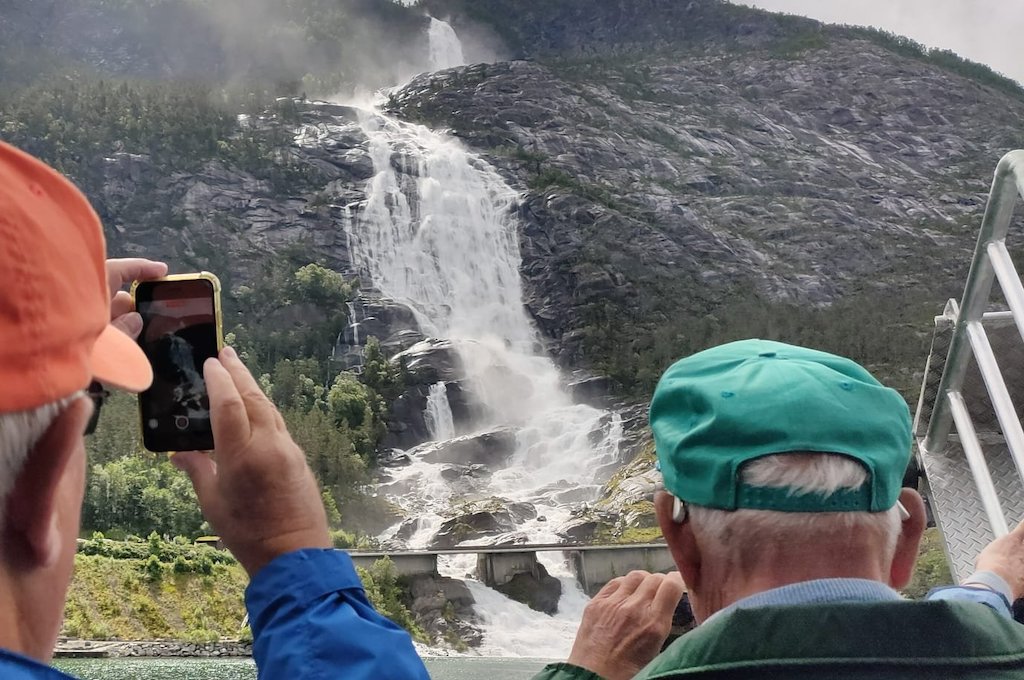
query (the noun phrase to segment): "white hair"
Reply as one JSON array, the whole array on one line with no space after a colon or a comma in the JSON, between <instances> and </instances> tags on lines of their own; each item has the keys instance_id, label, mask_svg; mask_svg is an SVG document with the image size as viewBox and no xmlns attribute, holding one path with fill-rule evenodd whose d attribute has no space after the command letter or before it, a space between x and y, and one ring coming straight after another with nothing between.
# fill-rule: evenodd
<instances>
[{"instance_id":1,"label":"white hair","mask_svg":"<svg viewBox=\"0 0 1024 680\"><path fill-rule=\"evenodd\" d=\"M897 506L883 512L786 512L743 509L728 511L699 506L689 506L689 512L695 533L705 541L742 563L756 561L765 548L798 544L811 545L853 540L874 539L884 552L879 556L890 561L894 554L901 527L901 519ZM743 483L756 487L788 487L798 494L815 493L827 496L842 489L857 489L868 481L868 472L859 462L841 455L801 452L767 456L751 462L741 469L740 474Z\"/></svg>"},{"instance_id":2,"label":"white hair","mask_svg":"<svg viewBox=\"0 0 1024 680\"><path fill-rule=\"evenodd\" d=\"M73 396L37 408L18 412L0 413L0 526L2 526L8 497L25 464L29 453L50 427L55 419L73 400Z\"/></svg>"}]
</instances>

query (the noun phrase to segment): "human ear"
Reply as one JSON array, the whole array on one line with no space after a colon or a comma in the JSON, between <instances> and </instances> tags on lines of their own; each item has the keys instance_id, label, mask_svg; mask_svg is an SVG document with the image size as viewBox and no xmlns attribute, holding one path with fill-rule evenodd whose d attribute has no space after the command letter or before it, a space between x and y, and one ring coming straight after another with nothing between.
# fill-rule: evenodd
<instances>
[{"instance_id":1,"label":"human ear","mask_svg":"<svg viewBox=\"0 0 1024 680\"><path fill-rule=\"evenodd\" d=\"M916 561L922 536L927 523L925 506L921 497L916 490L905 488L901 492L899 501L906 510L909 516L903 519L892 562L889 569L889 580L892 587L898 589L906 587L912 579L914 565Z\"/></svg>"},{"instance_id":2,"label":"human ear","mask_svg":"<svg viewBox=\"0 0 1024 680\"><path fill-rule=\"evenodd\" d=\"M5 540L14 542L17 549L10 553L10 558L19 560L22 567L30 569L53 566L60 557L65 538L61 532L60 504L61 491L65 478L74 472L75 457L81 449L83 434L94 407L88 399L78 398L57 416L30 452L8 498L5 531Z\"/></svg>"},{"instance_id":3,"label":"human ear","mask_svg":"<svg viewBox=\"0 0 1024 680\"><path fill-rule=\"evenodd\" d=\"M677 506L675 497L665 492L658 492L655 497L655 510L657 519L671 555L685 582L691 591L699 582L701 559L691 524L686 517L675 511Z\"/></svg>"}]
</instances>

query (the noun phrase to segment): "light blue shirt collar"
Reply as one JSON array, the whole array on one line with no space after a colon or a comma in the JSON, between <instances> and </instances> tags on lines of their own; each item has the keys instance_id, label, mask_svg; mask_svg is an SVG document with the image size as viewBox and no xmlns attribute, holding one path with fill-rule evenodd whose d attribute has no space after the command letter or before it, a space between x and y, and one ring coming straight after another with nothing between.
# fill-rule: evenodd
<instances>
[{"instance_id":1,"label":"light blue shirt collar","mask_svg":"<svg viewBox=\"0 0 1024 680\"><path fill-rule=\"evenodd\" d=\"M760 607L843 602L869 602L896 601L904 599L897 591L880 582L867 579L839 578L829 578L796 583L761 592L739 600L717 612L707 619L705 623L723 614L739 609L747 609Z\"/></svg>"}]
</instances>

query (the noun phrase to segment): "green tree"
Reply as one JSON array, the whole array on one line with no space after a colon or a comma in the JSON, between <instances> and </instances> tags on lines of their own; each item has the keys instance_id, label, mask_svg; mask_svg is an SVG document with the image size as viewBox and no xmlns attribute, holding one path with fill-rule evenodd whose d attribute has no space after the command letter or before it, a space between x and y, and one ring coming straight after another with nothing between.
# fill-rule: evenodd
<instances>
[{"instance_id":1,"label":"green tree","mask_svg":"<svg viewBox=\"0 0 1024 680\"><path fill-rule=\"evenodd\" d=\"M175 468L162 456L138 454L92 466L90 473L83 505L82 527L87 533L96 530L110 533L110 529L137 535L181 535L196 537L202 534L203 519L189 479Z\"/></svg>"},{"instance_id":2,"label":"green tree","mask_svg":"<svg viewBox=\"0 0 1024 680\"><path fill-rule=\"evenodd\" d=\"M356 450L346 426L336 427L332 417L317 408L307 412L292 410L284 412L284 419L296 442L305 453L307 460L326 493L333 497L335 505L334 510L339 512L339 519L343 525L347 509L359 504L366 498L371 480L366 461Z\"/></svg>"}]
</instances>

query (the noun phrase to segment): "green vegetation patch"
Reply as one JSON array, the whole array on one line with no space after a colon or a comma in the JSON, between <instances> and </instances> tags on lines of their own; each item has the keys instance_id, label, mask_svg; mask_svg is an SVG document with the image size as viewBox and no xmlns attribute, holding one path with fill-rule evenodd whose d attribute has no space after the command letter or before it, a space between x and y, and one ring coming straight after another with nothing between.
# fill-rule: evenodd
<instances>
[{"instance_id":1,"label":"green vegetation patch","mask_svg":"<svg viewBox=\"0 0 1024 680\"><path fill-rule=\"evenodd\" d=\"M936 527L925 530L911 583L902 591L906 596L915 599L923 597L933 588L954 583L945 552L941 534Z\"/></svg>"},{"instance_id":2,"label":"green vegetation patch","mask_svg":"<svg viewBox=\"0 0 1024 680\"><path fill-rule=\"evenodd\" d=\"M243 594L248 579L239 565L231 563L211 564L210 574L181 573L161 563L159 577L155 578L148 567L149 559L117 559L99 555L77 554L75 560L75 574L67 598L63 635L88 639L143 640L165 638L195 641L239 637L245 613Z\"/></svg>"},{"instance_id":3,"label":"green vegetation patch","mask_svg":"<svg viewBox=\"0 0 1024 680\"><path fill-rule=\"evenodd\" d=\"M430 638L416 622L409 608L409 595L405 583L395 572L393 563L386 557L378 561L368 569L356 568L369 598L377 610L408 631L414 639L420 642L432 642Z\"/></svg>"}]
</instances>

